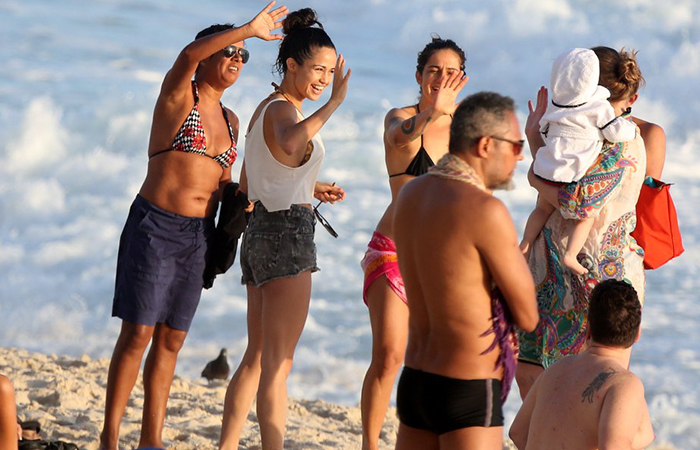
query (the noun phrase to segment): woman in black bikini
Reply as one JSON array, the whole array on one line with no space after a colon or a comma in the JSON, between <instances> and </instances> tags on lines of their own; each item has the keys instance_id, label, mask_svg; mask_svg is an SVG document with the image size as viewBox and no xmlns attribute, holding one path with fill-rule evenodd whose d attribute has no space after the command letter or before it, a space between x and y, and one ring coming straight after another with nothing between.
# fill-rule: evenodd
<instances>
[{"instance_id":1,"label":"woman in black bikini","mask_svg":"<svg viewBox=\"0 0 700 450\"><path fill-rule=\"evenodd\" d=\"M223 187L231 182L231 166L236 158L236 142L239 126L238 117L219 103L223 92L235 82L250 53L244 48L244 39L254 37L266 40L281 39L279 35L271 34L287 11L286 7L273 8L273 1L248 23L238 28L228 25L215 25L200 32L194 41L184 48L165 77L155 107L148 151L149 159L147 176L131 208L120 242L113 309L113 315L122 318L122 326L109 367L104 423L100 438L100 448L106 450L117 449L120 424L129 396L137 378L143 354L147 345L153 340L144 368L144 407L139 447L163 447L161 437L170 385L173 377L177 355L184 342L201 294L206 251L212 235L214 217Z\"/></svg>"},{"instance_id":2,"label":"woman in black bikini","mask_svg":"<svg viewBox=\"0 0 700 450\"><path fill-rule=\"evenodd\" d=\"M365 273L363 298L369 310L373 338L372 359L363 384L361 404L363 432L363 450L377 449L379 437L396 375L403 362L408 330L408 312L403 282L400 276L393 239L393 223L394 203L402 186L415 177L423 174L448 151L451 116L456 107L456 97L469 79L464 74L465 54L453 41L434 38L418 55L416 77L421 93L418 104L390 110L385 119L384 142L387 168L392 196L392 201L378 224L361 265Z\"/></svg>"}]
</instances>

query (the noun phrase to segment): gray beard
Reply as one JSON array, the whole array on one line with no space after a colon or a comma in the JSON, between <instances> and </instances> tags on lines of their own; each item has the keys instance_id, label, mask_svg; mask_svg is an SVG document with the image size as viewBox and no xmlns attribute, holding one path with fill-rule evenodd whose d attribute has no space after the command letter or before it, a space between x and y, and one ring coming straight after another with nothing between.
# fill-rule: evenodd
<instances>
[{"instance_id":1,"label":"gray beard","mask_svg":"<svg viewBox=\"0 0 700 450\"><path fill-rule=\"evenodd\" d=\"M492 190L499 190L510 191L515 189L515 184L512 178L509 178L509 179L493 187L492 186Z\"/></svg>"}]
</instances>

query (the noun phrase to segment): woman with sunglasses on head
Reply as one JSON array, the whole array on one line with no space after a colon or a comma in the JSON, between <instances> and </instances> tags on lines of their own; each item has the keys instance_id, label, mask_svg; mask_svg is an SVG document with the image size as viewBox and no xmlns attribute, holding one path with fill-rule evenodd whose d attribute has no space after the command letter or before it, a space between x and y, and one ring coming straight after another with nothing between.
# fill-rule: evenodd
<instances>
[{"instance_id":1,"label":"woman with sunglasses on head","mask_svg":"<svg viewBox=\"0 0 700 450\"><path fill-rule=\"evenodd\" d=\"M363 450L376 449L396 376L403 362L407 340L409 315L403 281L399 269L393 237L393 220L394 202L402 186L414 178L427 172L428 168L448 152L449 136L453 113L456 108L456 98L469 79L464 74L466 57L462 49L453 41L434 37L418 55L415 78L421 90L418 104L390 110L385 119L384 130L385 157L392 197L392 201L377 226L361 264L365 274L363 298L368 307L373 338L371 363L364 380L361 401L363 436Z\"/></svg>"},{"instance_id":2,"label":"woman with sunglasses on head","mask_svg":"<svg viewBox=\"0 0 700 450\"><path fill-rule=\"evenodd\" d=\"M230 383L226 394L220 449L237 449L241 431L257 392L257 413L263 450L283 449L287 402L286 382L291 369L295 349L307 317L311 292L311 273L317 271L314 237L314 214L311 206L314 199L335 201L344 198L344 191L335 185L315 183L324 155L324 146L318 132L345 99L350 71L345 72L345 61L342 55L337 55L334 45L311 9L307 8L290 13L284 21L283 35L275 68L283 77L279 87L259 105L252 117L246 136L246 152L241 177L241 188L255 205L241 244L242 283L248 287L248 345L240 365ZM302 113L302 104L306 99L315 101L332 82L332 89L329 101L307 118Z\"/></svg>"},{"instance_id":3,"label":"woman with sunglasses on head","mask_svg":"<svg viewBox=\"0 0 700 450\"><path fill-rule=\"evenodd\" d=\"M231 180L231 166L236 159L237 117L220 103L223 92L235 82L249 55L243 44L245 38L257 37L266 40L281 39L279 35L271 34L286 13L286 6L273 9L272 1L253 20L238 28L231 25L215 25L201 31L193 42L183 49L164 79L154 112L148 152L149 160L146 178L132 206L120 240L112 315L122 319L122 326L110 363L107 387L104 425L100 437L100 449L111 450L118 448L120 423L137 376L145 348L152 341L144 369L144 407L139 447L162 447L162 433L168 396L178 353L184 342L201 295L206 252L213 234L213 223L219 200L219 194Z\"/></svg>"}]
</instances>

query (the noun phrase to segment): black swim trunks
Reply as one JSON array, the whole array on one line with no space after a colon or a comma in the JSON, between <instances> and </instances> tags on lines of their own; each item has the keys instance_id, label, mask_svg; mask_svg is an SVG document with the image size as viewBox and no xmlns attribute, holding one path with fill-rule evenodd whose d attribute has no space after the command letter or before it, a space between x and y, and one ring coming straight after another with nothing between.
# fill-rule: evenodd
<instances>
[{"instance_id":1,"label":"black swim trunks","mask_svg":"<svg viewBox=\"0 0 700 450\"><path fill-rule=\"evenodd\" d=\"M405 366L400 377L397 393L397 411L401 423L412 428L427 430L439 435L464 428L475 427L501 427L504 423L501 398L501 380L494 379L461 380L421 371Z\"/></svg>"}]
</instances>

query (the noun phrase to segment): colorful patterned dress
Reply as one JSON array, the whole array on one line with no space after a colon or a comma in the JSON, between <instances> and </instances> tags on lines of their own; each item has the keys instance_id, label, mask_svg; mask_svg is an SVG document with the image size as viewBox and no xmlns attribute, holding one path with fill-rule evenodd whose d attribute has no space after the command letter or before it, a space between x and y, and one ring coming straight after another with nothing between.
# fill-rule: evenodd
<instances>
[{"instance_id":1,"label":"colorful patterned dress","mask_svg":"<svg viewBox=\"0 0 700 450\"><path fill-rule=\"evenodd\" d=\"M580 353L585 342L589 296L596 283L606 279L625 280L634 286L642 303L644 299L643 251L630 235L636 224L635 207L644 178L646 166L646 154L643 140L638 132L634 141L614 144L606 143L597 160L580 181L566 185L559 192L559 210L552 214L531 249L529 264L536 286L540 322L534 332L520 334L520 359L547 367L566 355ZM562 265L562 258L574 223L573 218L594 217L595 223L577 260L590 271L584 276L576 275Z\"/></svg>"}]
</instances>

